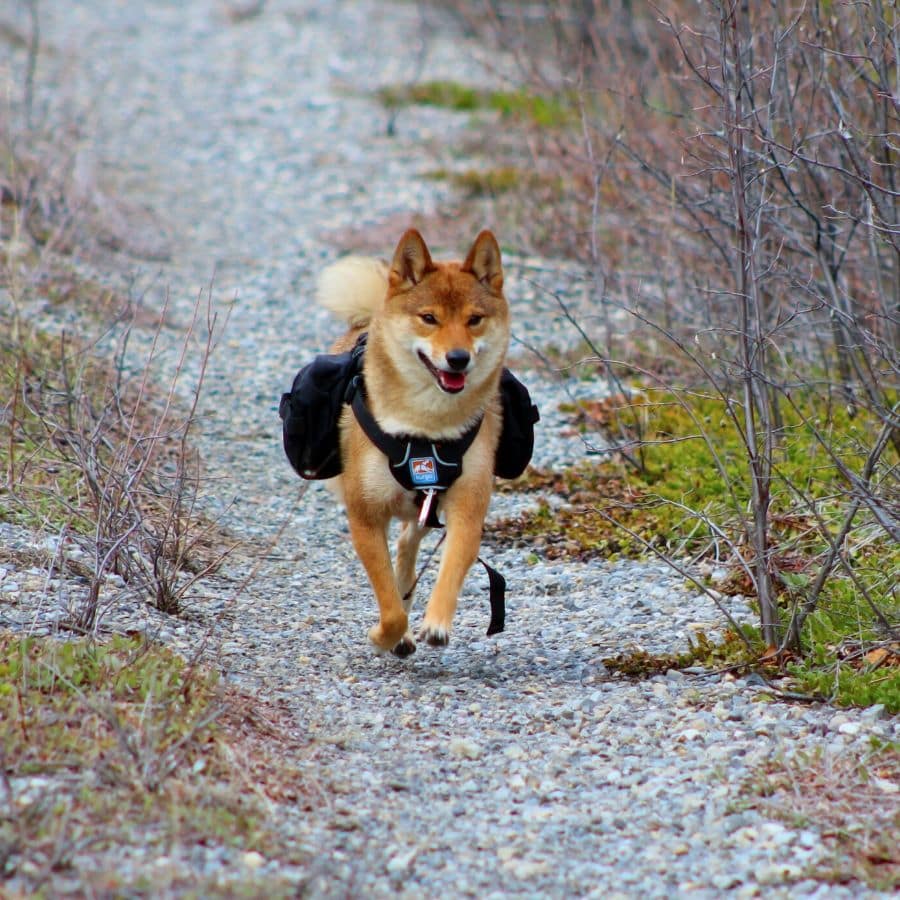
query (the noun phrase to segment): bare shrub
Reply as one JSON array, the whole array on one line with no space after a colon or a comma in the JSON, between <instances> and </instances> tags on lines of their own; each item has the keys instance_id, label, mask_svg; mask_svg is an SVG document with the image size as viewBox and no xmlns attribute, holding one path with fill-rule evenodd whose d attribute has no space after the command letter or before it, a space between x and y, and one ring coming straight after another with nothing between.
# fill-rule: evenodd
<instances>
[{"instance_id":1,"label":"bare shrub","mask_svg":"<svg viewBox=\"0 0 900 900\"><path fill-rule=\"evenodd\" d=\"M7 474L12 498L23 514L44 508L47 525L59 531L66 542L80 545L90 563L88 595L74 613L72 625L81 631L93 631L104 609L115 600L117 585L146 596L164 613L178 613L194 584L216 568L235 545L220 546L224 535L198 510L203 480L199 455L191 440L197 425L197 406L218 329L210 295L197 297L191 323L182 336L176 363L162 395L157 387L164 348L161 324L154 333L144 361L135 373L129 375L128 346L134 335L130 321L122 326L112 367L101 365L90 348L73 345L64 331L51 347L57 364L38 371L26 362L25 348L18 348L17 397L13 405L8 440ZM191 353L192 384L184 388Z\"/></svg>"},{"instance_id":2,"label":"bare shrub","mask_svg":"<svg viewBox=\"0 0 900 900\"><path fill-rule=\"evenodd\" d=\"M875 541L894 548L900 533L900 394L900 241L895 136L899 130L896 89L900 39L894 12L877 0L856 4L743 4L727 0L646 6L553 0L526 6L496 2L459 2L457 8L518 58L523 78L532 90L570 98L581 127L546 131L529 145L565 172L569 200L552 207L553 229L571 236L569 252L586 262L602 333L582 322L603 364L623 381L655 375L689 404L692 390L719 398L743 457L743 481L750 504L732 506L732 551L759 602L762 636L771 649L799 648L803 626L836 580L846 582L882 634L896 633L896 596L891 594L891 574L875 588L861 577L856 554ZM814 473L801 474L783 464L787 445L801 441L826 456L834 487L824 497ZM775 519L794 516L817 535L817 550L799 539L792 548L776 535ZM627 310L635 324L629 331L611 325L611 310ZM801 580L782 562L803 555ZM859 422L863 436L847 437L846 416ZM660 367L660 356L679 359L678 369ZM711 530L719 526L696 509L696 519ZM896 553L885 557L896 573Z\"/></svg>"}]
</instances>

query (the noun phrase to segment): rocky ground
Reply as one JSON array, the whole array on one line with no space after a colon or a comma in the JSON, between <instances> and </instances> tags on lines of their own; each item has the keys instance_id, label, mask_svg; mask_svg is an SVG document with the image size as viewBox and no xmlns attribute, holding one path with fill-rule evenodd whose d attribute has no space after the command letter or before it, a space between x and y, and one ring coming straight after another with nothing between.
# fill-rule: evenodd
<instances>
[{"instance_id":1,"label":"rocky ground","mask_svg":"<svg viewBox=\"0 0 900 900\"><path fill-rule=\"evenodd\" d=\"M161 617L133 602L108 612L107 624L137 626L189 653L210 632L210 658L237 685L286 704L302 737L292 754L320 798L311 810L280 805L272 815L299 852L290 864L277 858L254 860L257 878L286 878L316 896L754 896L827 897L877 895L856 884L826 884L811 876L830 853L815 822L786 820L742 799L742 785L769 763L817 751L838 758L897 735L897 723L879 713L775 702L761 695L759 679L688 670L631 681L608 672L601 659L635 646L658 652L685 649L690 633L719 628L722 615L671 571L652 563L550 562L491 541L487 557L509 580L507 632L488 639L486 579L479 569L470 574L448 649L421 647L408 661L374 655L365 639L375 607L340 511L318 483L304 492L283 458L276 402L298 367L329 344L337 328L310 300L316 272L343 251L363 249L387 254L412 215L437 218L448 200L448 186L423 176L437 165L454 165L453 142L469 128L467 115L435 109L405 109L388 134L388 115L372 95L377 86L418 78L487 79L482 47L456 29L435 4L272 0L244 19L227 2L129 4L84 0L41 6L45 49L38 81L47 96L66 96L79 118L78 163L118 205L96 211L128 236L107 275L121 285L124 274L150 307L169 295L172 321L186 323L199 293L208 291L228 322L213 356L202 401L201 446L211 481L207 510L248 544L190 601L190 618ZM524 259L504 243L515 336L537 346L574 341L544 290L563 290L578 310L580 296L569 265ZM535 463L557 467L584 457L582 441L566 435L558 404L574 392L596 397L603 385L553 378L526 363L524 376L542 409ZM0 625L46 631L65 610L33 573L0 568ZM172 847L165 864L227 884L245 862L235 850L208 847ZM467 245L425 229L439 256L458 255ZM527 497L497 497L493 517L520 509ZM154 862L132 853L117 863L151 873ZM25 543L34 538L7 526L4 540ZM733 614L751 615L738 601Z\"/></svg>"}]
</instances>

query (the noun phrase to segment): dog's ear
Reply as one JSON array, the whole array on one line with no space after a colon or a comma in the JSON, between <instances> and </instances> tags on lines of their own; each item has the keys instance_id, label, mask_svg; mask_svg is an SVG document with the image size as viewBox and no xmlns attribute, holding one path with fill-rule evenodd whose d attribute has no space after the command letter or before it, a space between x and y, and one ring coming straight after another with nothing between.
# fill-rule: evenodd
<instances>
[{"instance_id":1,"label":"dog's ear","mask_svg":"<svg viewBox=\"0 0 900 900\"><path fill-rule=\"evenodd\" d=\"M503 274L500 248L492 232L488 230L484 230L479 234L469 252L462 267L462 271L471 273L481 282L496 294L501 294L503 285Z\"/></svg>"},{"instance_id":2,"label":"dog's ear","mask_svg":"<svg viewBox=\"0 0 900 900\"><path fill-rule=\"evenodd\" d=\"M391 265L389 276L389 282L392 290L407 289L418 284L427 273L435 270L429 251L420 233L415 229L409 229L401 238L397 246Z\"/></svg>"}]
</instances>

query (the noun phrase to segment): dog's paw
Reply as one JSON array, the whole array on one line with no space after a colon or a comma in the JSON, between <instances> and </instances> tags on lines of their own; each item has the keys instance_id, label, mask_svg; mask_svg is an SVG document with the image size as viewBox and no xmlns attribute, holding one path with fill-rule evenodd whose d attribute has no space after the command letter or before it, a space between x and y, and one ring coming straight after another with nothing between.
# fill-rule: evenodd
<instances>
[{"instance_id":1,"label":"dog's paw","mask_svg":"<svg viewBox=\"0 0 900 900\"><path fill-rule=\"evenodd\" d=\"M399 644L403 642L407 634L406 617L404 616L402 621L390 627L385 627L384 623L380 623L369 630L368 637L378 653L385 653L393 651Z\"/></svg>"},{"instance_id":2,"label":"dog's paw","mask_svg":"<svg viewBox=\"0 0 900 900\"><path fill-rule=\"evenodd\" d=\"M431 646L436 647L445 647L449 642L450 632L448 627L425 623L422 627L419 633L419 639L426 642Z\"/></svg>"},{"instance_id":3,"label":"dog's paw","mask_svg":"<svg viewBox=\"0 0 900 900\"><path fill-rule=\"evenodd\" d=\"M411 634L408 632L396 645L391 652L399 658L406 658L415 652L416 648L415 640Z\"/></svg>"}]
</instances>

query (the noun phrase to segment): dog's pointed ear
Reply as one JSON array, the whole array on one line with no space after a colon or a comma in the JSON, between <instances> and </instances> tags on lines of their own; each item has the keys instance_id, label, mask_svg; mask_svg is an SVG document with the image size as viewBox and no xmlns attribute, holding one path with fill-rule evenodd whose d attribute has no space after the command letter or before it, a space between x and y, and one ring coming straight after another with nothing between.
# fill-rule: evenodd
<instances>
[{"instance_id":1,"label":"dog's pointed ear","mask_svg":"<svg viewBox=\"0 0 900 900\"><path fill-rule=\"evenodd\" d=\"M462 271L471 273L481 282L496 294L501 294L503 285L503 274L500 248L492 232L488 230L483 230L476 239L468 254L462 267Z\"/></svg>"},{"instance_id":2,"label":"dog's pointed ear","mask_svg":"<svg viewBox=\"0 0 900 900\"><path fill-rule=\"evenodd\" d=\"M390 287L394 289L409 288L418 284L427 273L435 269L428 249L420 233L415 229L409 229L401 238L397 246L391 265L389 276Z\"/></svg>"}]
</instances>

